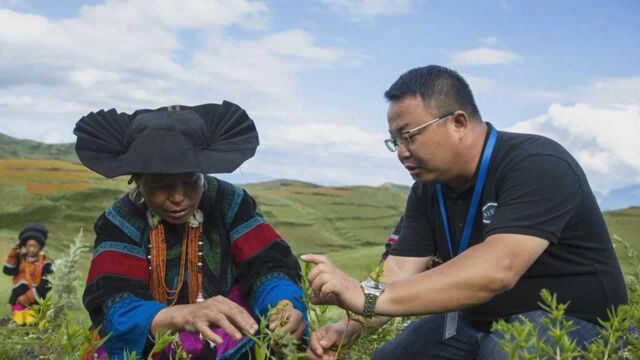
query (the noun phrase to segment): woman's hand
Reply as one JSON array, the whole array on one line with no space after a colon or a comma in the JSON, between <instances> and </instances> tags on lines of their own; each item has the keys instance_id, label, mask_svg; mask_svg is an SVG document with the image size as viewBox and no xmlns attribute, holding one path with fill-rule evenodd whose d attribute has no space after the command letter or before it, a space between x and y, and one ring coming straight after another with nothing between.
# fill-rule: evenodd
<instances>
[{"instance_id":1,"label":"woman's hand","mask_svg":"<svg viewBox=\"0 0 640 360\"><path fill-rule=\"evenodd\" d=\"M26 292L25 294L18 296L16 301L20 304L27 307L28 307L34 304L29 300L29 299L27 296Z\"/></svg>"},{"instance_id":2,"label":"woman's hand","mask_svg":"<svg viewBox=\"0 0 640 360\"><path fill-rule=\"evenodd\" d=\"M280 300L272 312L270 312L268 320L269 324L269 329L277 334L290 335L295 340L299 340L304 333L305 325L304 319L301 312L294 308L293 304L288 300Z\"/></svg>"},{"instance_id":3,"label":"woman's hand","mask_svg":"<svg viewBox=\"0 0 640 360\"><path fill-rule=\"evenodd\" d=\"M20 249L21 247L19 242L15 244L11 247L9 252L9 256L17 257L19 255Z\"/></svg>"},{"instance_id":4,"label":"woman's hand","mask_svg":"<svg viewBox=\"0 0 640 360\"><path fill-rule=\"evenodd\" d=\"M162 310L154 317L151 327L151 332L155 334L163 331L170 330L178 331L183 330L198 332L205 338L217 344L222 343L222 338L213 332L211 327L217 327L221 328L228 334L237 340L241 339L243 333L252 334L258 329L258 325L247 311L239 305L228 299L222 296L216 296L197 304L179 305L168 307Z\"/></svg>"}]
</instances>

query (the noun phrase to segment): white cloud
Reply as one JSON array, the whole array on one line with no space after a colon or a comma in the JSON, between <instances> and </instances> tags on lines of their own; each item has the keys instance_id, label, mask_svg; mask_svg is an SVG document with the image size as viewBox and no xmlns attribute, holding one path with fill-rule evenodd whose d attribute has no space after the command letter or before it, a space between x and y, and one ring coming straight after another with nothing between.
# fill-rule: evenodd
<instances>
[{"instance_id":1,"label":"white cloud","mask_svg":"<svg viewBox=\"0 0 640 360\"><path fill-rule=\"evenodd\" d=\"M306 147L297 146L289 148L269 146L263 143L264 147L258 149L256 157L248 161L242 168L245 173L270 175L274 177L295 179L328 185L352 185L356 184L379 185L385 182L392 182L410 185L413 181L406 170L402 166L395 155L385 150L385 156L371 156L367 152L368 148L362 148L357 154L332 151L327 151L327 147L311 145ZM384 144L379 146L384 148Z\"/></svg>"},{"instance_id":2,"label":"white cloud","mask_svg":"<svg viewBox=\"0 0 640 360\"><path fill-rule=\"evenodd\" d=\"M556 103L550 106L546 114L517 123L511 127L510 131L541 134L557 141L568 149L581 165L587 174L593 189L604 192L640 183L640 113L640 107L636 105L616 106L597 106L581 103L570 106L564 106Z\"/></svg>"},{"instance_id":3,"label":"white cloud","mask_svg":"<svg viewBox=\"0 0 640 360\"><path fill-rule=\"evenodd\" d=\"M389 153L384 146L384 138L383 134L374 134L366 132L352 125L343 125L331 123L307 122L301 125L274 128L265 133L263 144L279 148L285 150L297 148L314 148L313 152L331 154L339 153L344 154L351 154L355 156L362 155L387 158Z\"/></svg>"},{"instance_id":4,"label":"white cloud","mask_svg":"<svg viewBox=\"0 0 640 360\"><path fill-rule=\"evenodd\" d=\"M227 98L275 121L282 121L281 111L288 112L302 111L306 106L300 99L297 87L298 75L307 70L337 66L356 57L344 49L320 46L312 34L298 29L287 29L277 32L268 31L269 10L263 2L247 0L189 0L180 4L167 0L140 0L122 1L110 0L103 4L82 7L77 17L57 20L0 8L0 122L21 118L22 123L12 125L12 133L18 136L44 140L34 129L49 125L48 132L65 130L65 141L73 141L71 130L76 120L83 114L96 109L114 107L122 111L130 111L142 107L152 108L174 103L189 104L220 101ZM239 38L228 35L229 27L242 27L252 35Z\"/></svg>"},{"instance_id":5,"label":"white cloud","mask_svg":"<svg viewBox=\"0 0 640 360\"><path fill-rule=\"evenodd\" d=\"M589 84L576 87L570 90L569 99L584 102L598 106L618 106L623 107L629 105L640 106L640 76L632 77L610 78L592 80Z\"/></svg>"},{"instance_id":6,"label":"white cloud","mask_svg":"<svg viewBox=\"0 0 640 360\"><path fill-rule=\"evenodd\" d=\"M486 37L482 37L477 39L478 43L479 43L486 46L494 46L499 45L499 41L497 37L493 36L488 36Z\"/></svg>"},{"instance_id":7,"label":"white cloud","mask_svg":"<svg viewBox=\"0 0 640 360\"><path fill-rule=\"evenodd\" d=\"M327 62L328 63L334 63L345 57L345 53L342 49L321 48L314 45L312 36L307 32L299 30L291 30L270 35L262 39L262 44L276 54L296 57L306 60Z\"/></svg>"},{"instance_id":8,"label":"white cloud","mask_svg":"<svg viewBox=\"0 0 640 360\"><path fill-rule=\"evenodd\" d=\"M322 0L323 3L327 5L339 14L344 14L355 20L369 20L376 17L402 14L407 13L411 10L414 0Z\"/></svg>"},{"instance_id":9,"label":"white cloud","mask_svg":"<svg viewBox=\"0 0 640 360\"><path fill-rule=\"evenodd\" d=\"M262 141L257 156L243 167L245 171L261 173L273 177L288 177L323 183L348 184L377 184L394 179L407 183L411 180L392 154L385 150L381 135L374 135L350 125L346 126L333 120L358 118L363 114L342 114L342 110L326 104L308 104L299 82L301 75L308 71L324 71L336 67L358 65L362 57L351 50L320 44L314 34L295 28L270 30L270 11L262 2L245 0L221 1L191 0L176 8L173 1L109 0L105 4L83 7L76 17L54 20L22 12L0 9L0 131L16 137L49 142L74 141L73 126L79 117L93 110L113 107L128 112L140 108L153 108L170 104L195 104L226 99L242 105L256 122ZM395 165L398 169L391 175L379 170ZM239 36L231 36L235 27L243 27Z\"/></svg>"},{"instance_id":10,"label":"white cloud","mask_svg":"<svg viewBox=\"0 0 640 360\"><path fill-rule=\"evenodd\" d=\"M482 47L462 51L453 54L452 58L452 62L457 65L495 65L511 63L519 58L520 56L512 52L490 48Z\"/></svg>"},{"instance_id":11,"label":"white cloud","mask_svg":"<svg viewBox=\"0 0 640 360\"><path fill-rule=\"evenodd\" d=\"M606 78L590 80L587 84L575 86L561 90L539 90L527 91L522 94L524 98L555 102L569 102L573 103L578 102L587 103L594 106L618 106L623 107L629 105L633 105L640 106L640 76L634 76L630 77Z\"/></svg>"},{"instance_id":12,"label":"white cloud","mask_svg":"<svg viewBox=\"0 0 640 360\"><path fill-rule=\"evenodd\" d=\"M496 81L490 78L471 75L461 74L468 83L474 94L484 93L488 92L492 90L496 87Z\"/></svg>"}]
</instances>

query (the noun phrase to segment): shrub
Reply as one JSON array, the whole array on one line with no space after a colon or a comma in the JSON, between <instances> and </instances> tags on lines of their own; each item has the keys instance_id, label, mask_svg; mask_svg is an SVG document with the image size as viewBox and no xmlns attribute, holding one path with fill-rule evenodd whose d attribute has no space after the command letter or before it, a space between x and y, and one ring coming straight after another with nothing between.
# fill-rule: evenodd
<instances>
[{"instance_id":1,"label":"shrub","mask_svg":"<svg viewBox=\"0 0 640 360\"><path fill-rule=\"evenodd\" d=\"M499 343L512 359L640 359L640 334L638 330L640 323L640 267L635 250L627 243L615 235L614 241L624 247L631 264L638 264L629 269L626 279L630 300L629 304L609 311L609 321L602 323L602 336L581 349L567 335L574 324L563 317L568 304L557 303L557 297L544 289L541 293L541 307L549 313L544 322L549 331L546 339L537 339L535 326L525 319L511 323L500 321L494 323L493 329L502 332L505 336ZM80 255L89 248L81 243L82 231L70 245L67 254L55 263L53 276L49 278L53 287L48 297L41 300L36 307L36 326L17 327L5 321L0 326L0 359L80 359L87 351L100 345L89 331L89 325L85 317L78 317L79 307L79 275L75 269ZM256 345L253 359L258 360L286 359L290 360L305 358L305 351L300 345L284 335L268 330L266 320L261 318L259 334L252 337ZM379 329L370 329L352 344L340 350L339 358L352 360L369 359L376 348L396 337L413 318L395 318ZM336 309L328 306L317 306L310 303L311 290L306 276L311 268L306 263L303 268L303 281L304 301L308 308L309 328L313 330L336 319ZM175 334L165 333L157 338L153 352L161 351L166 345L173 344L175 351L174 359L188 359ZM379 265L368 275L373 279L379 279L382 275ZM127 359L135 359L137 354L127 354Z\"/></svg>"}]
</instances>

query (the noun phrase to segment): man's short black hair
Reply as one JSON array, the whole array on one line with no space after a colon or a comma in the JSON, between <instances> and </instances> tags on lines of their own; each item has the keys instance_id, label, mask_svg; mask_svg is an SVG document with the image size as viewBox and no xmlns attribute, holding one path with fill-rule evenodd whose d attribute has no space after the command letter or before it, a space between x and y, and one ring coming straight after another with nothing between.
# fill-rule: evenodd
<instances>
[{"instance_id":1,"label":"man's short black hair","mask_svg":"<svg viewBox=\"0 0 640 360\"><path fill-rule=\"evenodd\" d=\"M465 111L471 118L482 119L470 88L466 81L455 71L442 66L432 65L428 66L415 68L406 72L399 77L384 94L385 98L390 101L398 100L410 96L420 96L425 103L435 108L439 115L460 110Z\"/></svg>"}]
</instances>

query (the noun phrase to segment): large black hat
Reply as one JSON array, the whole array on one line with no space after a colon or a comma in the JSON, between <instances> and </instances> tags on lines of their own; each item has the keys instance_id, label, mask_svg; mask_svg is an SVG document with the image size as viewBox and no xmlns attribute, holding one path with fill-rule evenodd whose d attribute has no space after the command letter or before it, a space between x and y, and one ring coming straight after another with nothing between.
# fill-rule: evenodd
<instances>
[{"instance_id":1,"label":"large black hat","mask_svg":"<svg viewBox=\"0 0 640 360\"><path fill-rule=\"evenodd\" d=\"M231 102L223 101L223 104L206 104L195 106L176 105L152 110L139 110L130 115L125 113L119 113L114 109L89 113L77 122L73 133L77 136L76 151L81 162L90 169L108 178L127 174L150 173L161 173L170 174L191 172L206 173L230 173L255 154L259 141L255 125L244 110Z\"/></svg>"},{"instance_id":2,"label":"large black hat","mask_svg":"<svg viewBox=\"0 0 640 360\"><path fill-rule=\"evenodd\" d=\"M42 249L45 245L46 241L48 237L48 229L44 225L37 223L31 223L21 230L18 236L19 244L21 247L26 245L27 241L34 240L38 242Z\"/></svg>"}]
</instances>

